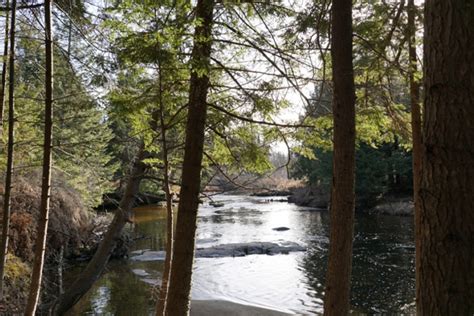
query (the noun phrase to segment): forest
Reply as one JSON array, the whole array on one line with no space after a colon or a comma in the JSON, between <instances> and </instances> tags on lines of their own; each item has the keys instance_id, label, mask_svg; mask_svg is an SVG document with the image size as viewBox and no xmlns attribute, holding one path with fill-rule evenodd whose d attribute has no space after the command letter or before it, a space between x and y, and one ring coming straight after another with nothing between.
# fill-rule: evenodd
<instances>
[{"instance_id":1,"label":"forest","mask_svg":"<svg viewBox=\"0 0 474 316\"><path fill-rule=\"evenodd\" d=\"M1 0L0 5L1 80L0 85L0 185L1 196L0 315L340 315L357 314L474 315L474 3L460 0L91 0Z\"/></svg>"}]
</instances>

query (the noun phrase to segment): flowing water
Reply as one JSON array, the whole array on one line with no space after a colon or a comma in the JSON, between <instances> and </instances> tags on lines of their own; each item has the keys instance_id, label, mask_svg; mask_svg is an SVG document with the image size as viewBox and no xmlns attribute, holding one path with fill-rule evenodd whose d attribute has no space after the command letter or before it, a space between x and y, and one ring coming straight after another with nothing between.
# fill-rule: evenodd
<instances>
[{"instance_id":1,"label":"flowing water","mask_svg":"<svg viewBox=\"0 0 474 316\"><path fill-rule=\"evenodd\" d=\"M206 203L200 207L198 217L197 248L230 243L243 243L259 241L278 242L289 241L296 242L307 247L307 251L276 255L251 255L243 257L196 258L193 279L192 298L202 300L211 299L226 300L301 314L321 313L327 255L329 230L329 217L327 212L314 210L283 202L265 202L268 198L222 195L213 198L224 203L223 207L213 207ZM351 304L355 313L406 313L410 311L414 297L414 251L412 218L408 217L356 215ZM153 311L154 303L150 300L163 268L162 261L142 262L125 259L111 262L102 277L75 308L74 314L147 315ZM165 210L156 206L135 209L135 224L127 228L136 240L132 250L164 250L166 234ZM272 229L280 226L289 227L287 231L276 231Z\"/></svg>"}]
</instances>

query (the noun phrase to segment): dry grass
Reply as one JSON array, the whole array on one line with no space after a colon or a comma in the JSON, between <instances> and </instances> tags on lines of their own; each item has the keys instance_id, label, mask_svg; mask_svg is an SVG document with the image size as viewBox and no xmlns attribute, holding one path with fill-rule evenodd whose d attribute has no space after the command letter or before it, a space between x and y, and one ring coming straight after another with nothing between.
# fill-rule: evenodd
<instances>
[{"instance_id":1,"label":"dry grass","mask_svg":"<svg viewBox=\"0 0 474 316\"><path fill-rule=\"evenodd\" d=\"M266 177L260 179L256 181L254 185L256 188L280 191L289 191L297 188L304 187L304 182L300 180L295 179L277 178Z\"/></svg>"},{"instance_id":2,"label":"dry grass","mask_svg":"<svg viewBox=\"0 0 474 316\"><path fill-rule=\"evenodd\" d=\"M51 194L50 213L47 245L49 250L56 250L64 246L66 253L74 251L81 246L83 239L88 236L92 220L92 215L82 204L79 194L62 182L56 181L52 188ZM11 217L9 251L23 260L30 263L33 259L33 249L37 232L37 225L39 217L39 209L41 189L37 175L32 175L28 177L17 177L12 190L11 209L12 213ZM3 201L0 199L0 207L3 207ZM0 190L3 191L3 185L1 185Z\"/></svg>"},{"instance_id":3,"label":"dry grass","mask_svg":"<svg viewBox=\"0 0 474 316\"><path fill-rule=\"evenodd\" d=\"M36 242L37 228L39 217L39 208L41 191L40 178L37 174L31 174L27 176L17 176L12 188L9 254L6 267L5 288L6 295L4 305L0 304L0 314L20 314L28 293L30 273L30 265L34 258L34 246ZM46 257L50 265L55 263L55 255L62 246L66 256L77 252L92 233L93 225L93 215L83 206L79 194L67 185L64 181L60 181L60 176L55 175L55 181L52 185ZM0 210L3 209L3 199L0 199ZM0 191L4 191L3 185L0 183ZM47 278L47 268L45 268L45 278Z\"/></svg>"},{"instance_id":4,"label":"dry grass","mask_svg":"<svg viewBox=\"0 0 474 316\"><path fill-rule=\"evenodd\" d=\"M25 263L19 258L12 255L7 255L7 262L5 268L5 278L4 280L5 284L4 301L0 305L0 314L5 315L18 315L22 313L21 308L26 300L29 287L29 279L31 272L29 265Z\"/></svg>"}]
</instances>

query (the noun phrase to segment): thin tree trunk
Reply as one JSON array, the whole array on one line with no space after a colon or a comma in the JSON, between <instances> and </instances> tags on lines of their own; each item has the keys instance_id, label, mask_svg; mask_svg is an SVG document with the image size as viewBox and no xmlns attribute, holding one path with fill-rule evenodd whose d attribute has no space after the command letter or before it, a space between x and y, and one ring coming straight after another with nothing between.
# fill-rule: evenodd
<instances>
[{"instance_id":1,"label":"thin tree trunk","mask_svg":"<svg viewBox=\"0 0 474 316\"><path fill-rule=\"evenodd\" d=\"M72 35L72 18L69 18L68 33L68 37L67 54L67 58L69 61L71 57L71 53Z\"/></svg>"},{"instance_id":2,"label":"thin tree trunk","mask_svg":"<svg viewBox=\"0 0 474 316\"><path fill-rule=\"evenodd\" d=\"M159 64L159 80L160 116L161 137L162 147L163 169L164 176L163 187L166 199L167 221L167 238L165 264L156 312L156 316L163 316L166 308L166 302L169 286L169 281L172 261L173 243L174 236L173 231L173 220L172 199L170 190L169 171L168 150L166 134L166 129L164 117L164 107L162 95L163 91L162 86L162 73L161 64Z\"/></svg>"},{"instance_id":3,"label":"thin tree trunk","mask_svg":"<svg viewBox=\"0 0 474 316\"><path fill-rule=\"evenodd\" d=\"M418 279L420 270L420 238L421 234L420 227L420 202L419 197L421 181L422 146L422 136L420 100L420 86L419 82L416 78L417 65L416 42L416 38L415 9L414 0L408 0L408 5L407 10L408 16L409 60L410 64L408 70L410 93L411 115L412 141L413 179L414 218L415 222L415 236L416 256L415 260L416 276ZM416 297L419 298L419 290L418 286L419 282L416 282L417 286L416 291Z\"/></svg>"},{"instance_id":4,"label":"thin tree trunk","mask_svg":"<svg viewBox=\"0 0 474 316\"><path fill-rule=\"evenodd\" d=\"M191 281L194 256L196 223L199 200L200 185L206 115L207 109L207 95L209 87L209 77L211 49L214 0L198 0L196 10L196 19L202 22L196 26L194 38L194 46L192 54L192 72L190 82L190 89L188 115L186 130L185 151L182 172L182 178L177 220L176 234L173 255L169 290L166 306L166 315L175 316L183 316L189 314Z\"/></svg>"},{"instance_id":5,"label":"thin tree trunk","mask_svg":"<svg viewBox=\"0 0 474 316\"><path fill-rule=\"evenodd\" d=\"M131 210L135 201L135 197L139 190L139 185L146 169L146 165L142 162L145 157L144 145L142 144L139 152L136 158L130 175L126 187L125 191L118 208L115 213L114 218L107 231L96 252L91 260L86 267L70 287L55 303L52 310L55 315L62 315L75 305L79 300L91 287L100 276L108 261L116 245L117 241L120 237L122 230L126 223L130 221L131 215Z\"/></svg>"},{"instance_id":6,"label":"thin tree trunk","mask_svg":"<svg viewBox=\"0 0 474 316\"><path fill-rule=\"evenodd\" d=\"M58 269L57 274L58 272L58 291L59 295L62 295L64 293L63 280L64 260L64 247L63 244L60 248L58 264L57 270Z\"/></svg>"},{"instance_id":7,"label":"thin tree trunk","mask_svg":"<svg viewBox=\"0 0 474 316\"><path fill-rule=\"evenodd\" d=\"M53 42L51 13L52 7L52 0L45 0L44 8L45 12L45 113L44 141L43 150L43 159L42 182L40 210L39 209L40 217L38 224L37 233L38 233L35 248L35 254L29 295L26 308L25 315L30 316L35 315L40 295L42 276L46 246L47 233L49 217L50 194L51 188L52 149L53 107L53 82L54 78L53 69Z\"/></svg>"},{"instance_id":8,"label":"thin tree trunk","mask_svg":"<svg viewBox=\"0 0 474 316\"><path fill-rule=\"evenodd\" d=\"M9 11L6 11L5 22L5 31L4 48L3 55L2 70L2 74L0 86L0 138L3 133L3 121L4 111L5 95L6 95L5 91L6 83L7 63L8 49L9 27ZM7 0L6 5L7 9L9 6L9 0Z\"/></svg>"},{"instance_id":9,"label":"thin tree trunk","mask_svg":"<svg viewBox=\"0 0 474 316\"><path fill-rule=\"evenodd\" d=\"M0 300L3 300L3 293L4 277L6 261L6 257L8 249L8 245L11 207L11 195L14 152L14 123L15 119L14 114L14 70L15 48L15 33L16 11L16 0L12 0L12 8L10 34L9 74L9 97L8 134L7 159L6 178L5 178L3 214L2 241L0 256Z\"/></svg>"},{"instance_id":10,"label":"thin tree trunk","mask_svg":"<svg viewBox=\"0 0 474 316\"><path fill-rule=\"evenodd\" d=\"M421 206L420 267L418 281L419 296L417 309L420 315L474 315L474 108L474 7L472 1L444 0L426 0L425 5L424 89L425 93L423 132L423 146L422 179L420 194Z\"/></svg>"},{"instance_id":11,"label":"thin tree trunk","mask_svg":"<svg viewBox=\"0 0 474 316\"><path fill-rule=\"evenodd\" d=\"M333 100L334 134L333 174L330 217L331 223L328 269L326 276L326 286L324 302L324 315L348 315L350 307L350 287L352 259L353 227L355 200L354 192L355 174L355 94L352 58L352 0L334 0L332 7L332 38L331 49L334 92Z\"/></svg>"}]
</instances>

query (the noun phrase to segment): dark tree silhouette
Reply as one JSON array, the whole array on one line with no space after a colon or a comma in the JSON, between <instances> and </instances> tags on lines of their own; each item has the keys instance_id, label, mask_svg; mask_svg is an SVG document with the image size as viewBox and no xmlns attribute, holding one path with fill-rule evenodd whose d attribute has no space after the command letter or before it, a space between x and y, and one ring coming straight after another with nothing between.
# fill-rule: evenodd
<instances>
[{"instance_id":1,"label":"dark tree silhouette","mask_svg":"<svg viewBox=\"0 0 474 316\"><path fill-rule=\"evenodd\" d=\"M418 281L419 296L418 305L418 315L474 315L474 134L474 4L470 1L444 0L427 0L425 4L424 90L423 155L422 167L420 233L420 265Z\"/></svg>"},{"instance_id":2,"label":"dark tree silhouette","mask_svg":"<svg viewBox=\"0 0 474 316\"><path fill-rule=\"evenodd\" d=\"M326 289L324 301L324 315L345 315L349 314L350 285L352 260L353 226L355 198L355 93L352 57L352 0L334 0L332 6L332 32L331 47L333 86L334 86L333 97L334 134L333 173L330 216L331 224L328 269L326 277Z\"/></svg>"}]
</instances>

